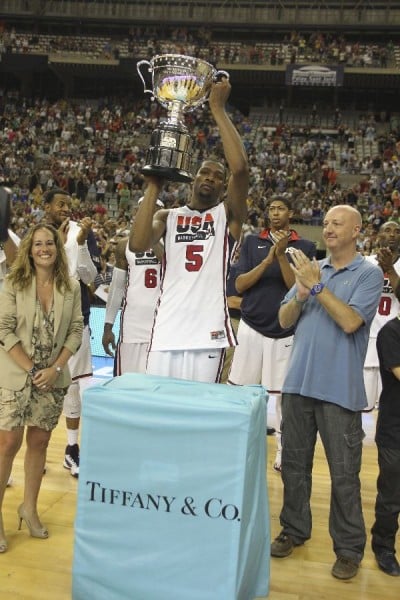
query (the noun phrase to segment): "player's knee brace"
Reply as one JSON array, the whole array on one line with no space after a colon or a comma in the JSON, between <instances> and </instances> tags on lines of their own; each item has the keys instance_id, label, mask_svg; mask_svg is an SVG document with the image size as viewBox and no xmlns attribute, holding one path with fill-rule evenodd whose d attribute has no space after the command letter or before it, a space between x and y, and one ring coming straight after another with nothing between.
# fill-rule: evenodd
<instances>
[{"instance_id":1,"label":"player's knee brace","mask_svg":"<svg viewBox=\"0 0 400 600\"><path fill-rule=\"evenodd\" d=\"M66 417L71 418L79 418L81 415L81 398L79 384L77 380L70 385L66 394L64 398L63 413Z\"/></svg>"}]
</instances>

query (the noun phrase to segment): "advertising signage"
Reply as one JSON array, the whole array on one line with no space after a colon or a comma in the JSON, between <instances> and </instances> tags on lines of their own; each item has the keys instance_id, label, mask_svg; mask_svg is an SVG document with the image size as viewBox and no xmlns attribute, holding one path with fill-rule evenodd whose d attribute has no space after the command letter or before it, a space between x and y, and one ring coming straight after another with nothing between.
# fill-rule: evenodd
<instances>
[{"instance_id":1,"label":"advertising signage","mask_svg":"<svg viewBox=\"0 0 400 600\"><path fill-rule=\"evenodd\" d=\"M308 65L292 64L287 66L286 73L286 85L294 86L327 87L343 86L344 67L340 65L329 65L325 66L317 65Z\"/></svg>"}]
</instances>

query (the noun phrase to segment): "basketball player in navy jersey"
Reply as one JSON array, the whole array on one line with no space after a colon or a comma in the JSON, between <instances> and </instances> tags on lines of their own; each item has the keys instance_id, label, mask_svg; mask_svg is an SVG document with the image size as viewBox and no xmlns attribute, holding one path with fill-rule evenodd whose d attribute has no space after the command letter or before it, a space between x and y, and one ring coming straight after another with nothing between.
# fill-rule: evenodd
<instances>
[{"instance_id":1,"label":"basketball player in navy jersey","mask_svg":"<svg viewBox=\"0 0 400 600\"><path fill-rule=\"evenodd\" d=\"M271 197L266 215L270 225L258 234L248 235L244 240L236 270L236 290L243 298L241 309L241 319L237 335L239 344L235 349L228 382L234 385L263 384L270 394L275 396L277 431L277 452L273 467L277 471L281 471L281 391L293 341L294 327L284 330L279 325L278 314L282 300L295 281L295 276L290 266L291 262L290 255L293 249L301 249L310 259L316 255L316 248L313 242L301 238L289 223L293 213L291 199L285 195L276 195Z\"/></svg>"},{"instance_id":2,"label":"basketball player in navy jersey","mask_svg":"<svg viewBox=\"0 0 400 600\"><path fill-rule=\"evenodd\" d=\"M229 318L225 289L228 265L236 243L240 238L242 225L246 218L249 173L246 153L238 132L225 111L225 105L231 89L228 79L224 78L212 86L209 101L211 112L219 129L224 152L230 174L226 185L225 166L220 162L208 159L203 162L194 179L191 196L187 206L171 209L162 209L153 214L155 203L161 192L163 181L156 177L149 177L144 199L138 210L130 235L129 247L132 252L144 251L163 238L165 250L160 296L157 304L147 365L147 373L205 382L218 382L222 368L225 348L236 345L236 340Z\"/></svg>"}]
</instances>

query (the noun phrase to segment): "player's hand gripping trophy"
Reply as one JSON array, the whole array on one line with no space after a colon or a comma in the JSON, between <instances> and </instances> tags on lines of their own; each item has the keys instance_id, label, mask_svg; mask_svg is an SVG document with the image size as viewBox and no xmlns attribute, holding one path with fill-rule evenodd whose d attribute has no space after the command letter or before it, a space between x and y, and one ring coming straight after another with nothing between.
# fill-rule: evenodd
<instances>
[{"instance_id":1,"label":"player's hand gripping trophy","mask_svg":"<svg viewBox=\"0 0 400 600\"><path fill-rule=\"evenodd\" d=\"M206 101L212 84L221 75L229 77L228 73L224 71L217 71L212 65L205 61L197 58L178 54L165 54L156 56L150 60L142 60L137 63L137 69L144 86L144 92L149 94L168 110L167 116L152 133L149 147L146 158L146 164L141 171L146 175L155 175L168 180L186 182L192 181L193 177L191 172L192 152L193 141L183 120L184 113L194 109ZM145 79L140 70L144 65L148 65L148 70L152 75L152 83L153 89L147 89Z\"/></svg>"}]
</instances>

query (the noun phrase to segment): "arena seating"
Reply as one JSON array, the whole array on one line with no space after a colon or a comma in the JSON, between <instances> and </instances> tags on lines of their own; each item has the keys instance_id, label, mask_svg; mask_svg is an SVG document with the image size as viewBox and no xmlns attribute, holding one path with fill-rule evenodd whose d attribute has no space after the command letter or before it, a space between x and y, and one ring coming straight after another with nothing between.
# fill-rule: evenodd
<instances>
[{"instance_id":1,"label":"arena seating","mask_svg":"<svg viewBox=\"0 0 400 600\"><path fill-rule=\"evenodd\" d=\"M318 47L306 43L303 48L289 42L283 37L280 42L266 39L251 41L212 40L206 48L196 44L180 43L171 38L159 38L151 40L151 44L140 39L132 40L128 36L116 35L112 36L36 34L32 35L16 31L12 36L6 34L3 40L3 45L10 48L13 53L29 53L43 55L51 54L66 55L81 62L88 58L102 60L117 60L121 58L135 58L151 56L156 42L157 48L156 53L178 53L195 54L209 60L227 63L285 66L293 61L321 63L338 62L352 68L400 68L400 45L395 45L388 51L386 42L364 44L336 40L327 44L324 52L320 52ZM386 58L384 64L380 57L384 51Z\"/></svg>"}]
</instances>

